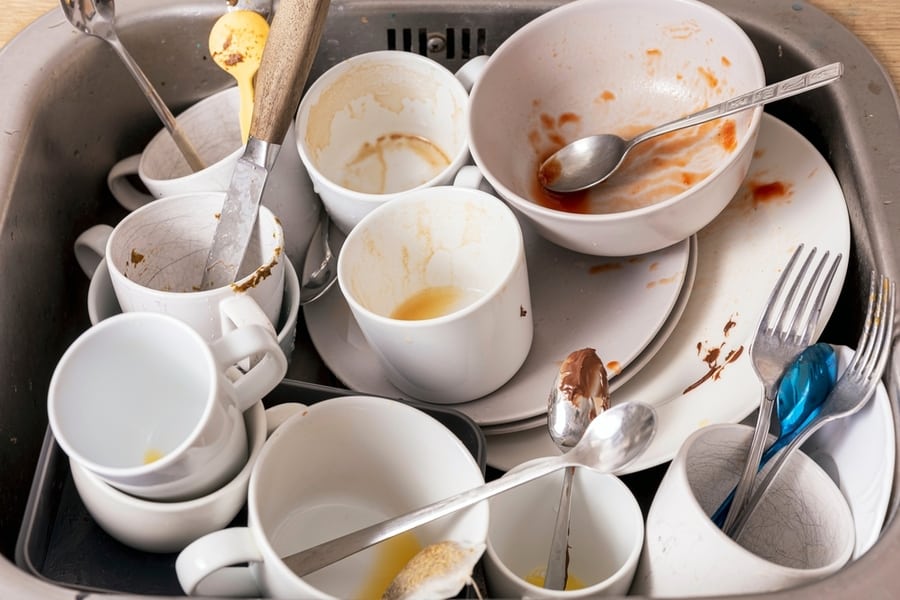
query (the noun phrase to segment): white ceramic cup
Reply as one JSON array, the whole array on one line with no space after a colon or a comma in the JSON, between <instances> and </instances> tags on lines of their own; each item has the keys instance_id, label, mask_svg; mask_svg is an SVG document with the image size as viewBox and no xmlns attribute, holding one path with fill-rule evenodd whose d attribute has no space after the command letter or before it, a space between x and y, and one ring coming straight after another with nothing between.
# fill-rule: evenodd
<instances>
[{"instance_id":1,"label":"white ceramic cup","mask_svg":"<svg viewBox=\"0 0 900 600\"><path fill-rule=\"evenodd\" d=\"M376 51L355 56L336 64L314 82L301 100L294 123L297 150L330 217L342 232L347 233L370 211L404 191L450 183L458 169L469 160L466 119L468 99L466 84L437 62L421 55L400 51Z\"/></svg>"},{"instance_id":2,"label":"white ceramic cup","mask_svg":"<svg viewBox=\"0 0 900 600\"><path fill-rule=\"evenodd\" d=\"M484 565L488 596L494 598L579 598L626 595L631 584L644 540L644 524L640 506L629 488L617 477L578 468L573 485L569 546L568 587L563 591L542 588L564 472L560 470L490 499L491 519ZM515 471L534 461L530 461L511 470Z\"/></svg>"},{"instance_id":3,"label":"white ceramic cup","mask_svg":"<svg viewBox=\"0 0 900 600\"><path fill-rule=\"evenodd\" d=\"M457 403L476 399L499 388L517 372L530 350L533 334L530 293L522 233L516 217L502 201L482 191L461 187L441 186L408 192L372 211L350 232L338 257L338 282L359 327L377 355L388 379L399 389L414 398L431 403Z\"/></svg>"},{"instance_id":4,"label":"white ceramic cup","mask_svg":"<svg viewBox=\"0 0 900 600\"><path fill-rule=\"evenodd\" d=\"M288 403L265 409L260 401L244 412L244 421L248 437L249 457L240 470L230 481L208 494L189 500L179 502L153 501L128 494L109 484L73 459L69 461L74 484L86 508L97 523L109 534L126 545L145 552L160 553L178 552L195 539L230 524L245 504L251 469L267 437L286 418L304 408L302 404Z\"/></svg>"},{"instance_id":5,"label":"white ceramic cup","mask_svg":"<svg viewBox=\"0 0 900 600\"><path fill-rule=\"evenodd\" d=\"M227 191L236 164L243 151L238 115L240 102L238 88L232 87L212 95L196 103L177 116L176 120L188 139L194 144L206 168L192 173L167 130L162 129L150 140L141 153L122 159L108 173L107 182L111 193L125 209L134 210L158 198L200 192ZM267 180L261 203L280 219L286 232L286 252L296 266L302 266L307 247L315 229L321 204L312 189L312 184L299 158L294 141L293 129L289 129ZM130 179L138 177L150 193L136 188Z\"/></svg>"},{"instance_id":6,"label":"white ceramic cup","mask_svg":"<svg viewBox=\"0 0 900 600\"><path fill-rule=\"evenodd\" d=\"M208 341L213 341L237 325L255 322L273 327L277 324L283 299L285 264L283 230L277 217L262 206L237 282L221 284L207 290L197 290L195 286L199 286L225 195L220 192L169 197L152 202L129 214L114 227L99 225L89 228L75 240L75 254L84 272L91 276L104 256L120 307L124 312L147 311L164 313L175 317L190 325ZM243 302L223 303L236 296L246 298Z\"/></svg>"},{"instance_id":7,"label":"white ceramic cup","mask_svg":"<svg viewBox=\"0 0 900 600\"><path fill-rule=\"evenodd\" d=\"M295 347L296 335L300 304L300 282L293 265L289 262L285 267L285 283L280 314L275 326L277 340L289 363ZM106 261L102 258L90 278L87 296L87 308L90 321L93 326L106 318L122 313L115 291ZM243 325L252 323L263 324L268 323L268 318L264 316L260 318L258 313L251 307L244 311L229 310L227 316L234 325Z\"/></svg>"},{"instance_id":8,"label":"white ceramic cup","mask_svg":"<svg viewBox=\"0 0 900 600\"><path fill-rule=\"evenodd\" d=\"M709 518L737 482L745 460L752 429L748 425L709 425L697 431L686 440L671 463L654 497L646 522L646 540L632 590L634 594L664 597L758 593L787 589L826 577L841 568L850 558L854 549L855 533L852 514L838 487L814 461L799 451L786 464L750 518L742 535L737 541L728 538Z\"/></svg>"},{"instance_id":9,"label":"white ceramic cup","mask_svg":"<svg viewBox=\"0 0 900 600\"><path fill-rule=\"evenodd\" d=\"M394 400L363 396L350 396L318 402L281 425L266 443L252 471L248 495L248 526L217 531L191 543L176 559L176 572L183 590L190 595L230 596L260 594L274 598L378 597L411 556L422 546L445 540L483 544L488 529L488 504L484 502L440 519L301 578L296 575L278 558L484 483L481 470L462 442L437 420L419 410Z\"/></svg>"},{"instance_id":10,"label":"white ceramic cup","mask_svg":"<svg viewBox=\"0 0 900 600\"><path fill-rule=\"evenodd\" d=\"M124 491L143 498L171 500L191 499L211 492L232 478L247 461L247 437L242 414L278 384L287 370L286 358L269 330L257 324L237 328L210 344L184 322L160 313L138 312L115 315L86 330L64 353L51 378L48 395L49 422L57 442L68 456L107 482ZM233 382L226 375L231 366L252 356L263 357Z\"/></svg>"}]
</instances>

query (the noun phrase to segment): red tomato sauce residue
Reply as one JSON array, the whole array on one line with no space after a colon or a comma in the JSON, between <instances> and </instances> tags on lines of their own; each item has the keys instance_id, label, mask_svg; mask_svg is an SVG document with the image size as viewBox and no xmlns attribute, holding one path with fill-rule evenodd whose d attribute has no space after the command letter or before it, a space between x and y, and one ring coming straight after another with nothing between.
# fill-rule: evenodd
<instances>
[{"instance_id":1,"label":"red tomato sauce residue","mask_svg":"<svg viewBox=\"0 0 900 600\"><path fill-rule=\"evenodd\" d=\"M726 67L730 67L732 63L731 62L726 56L722 56L720 60L721 60L721 64Z\"/></svg>"},{"instance_id":2,"label":"red tomato sauce residue","mask_svg":"<svg viewBox=\"0 0 900 600\"><path fill-rule=\"evenodd\" d=\"M792 193L791 185L780 181L774 181L763 183L754 182L750 181L748 185L754 206L789 197Z\"/></svg>"},{"instance_id":3,"label":"red tomato sauce residue","mask_svg":"<svg viewBox=\"0 0 900 600\"><path fill-rule=\"evenodd\" d=\"M622 369L621 365L619 361L609 361L606 365L606 369L612 374L616 375L620 373Z\"/></svg>"},{"instance_id":4,"label":"red tomato sauce residue","mask_svg":"<svg viewBox=\"0 0 900 600\"><path fill-rule=\"evenodd\" d=\"M737 134L735 121L728 119L723 122L717 134L718 141L725 150L729 152L733 152L737 145Z\"/></svg>"},{"instance_id":5,"label":"red tomato sauce residue","mask_svg":"<svg viewBox=\"0 0 900 600\"><path fill-rule=\"evenodd\" d=\"M714 74L711 70L702 67L698 67L698 71L703 78L706 82L709 87L714 89L718 86L719 82L718 78Z\"/></svg>"},{"instance_id":6,"label":"red tomato sauce residue","mask_svg":"<svg viewBox=\"0 0 900 600\"><path fill-rule=\"evenodd\" d=\"M615 100L617 96L613 92L608 90L604 90L595 100L596 103L607 102Z\"/></svg>"},{"instance_id":7,"label":"red tomato sauce residue","mask_svg":"<svg viewBox=\"0 0 900 600\"><path fill-rule=\"evenodd\" d=\"M661 50L654 48L653 49L649 49L646 51L646 55L653 57L658 57L662 55L662 54Z\"/></svg>"}]
</instances>

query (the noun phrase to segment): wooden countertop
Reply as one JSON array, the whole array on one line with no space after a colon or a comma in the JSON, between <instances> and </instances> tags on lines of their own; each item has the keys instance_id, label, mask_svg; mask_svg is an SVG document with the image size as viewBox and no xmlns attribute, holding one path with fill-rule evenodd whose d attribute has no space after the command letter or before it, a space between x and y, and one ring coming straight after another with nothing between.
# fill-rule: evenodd
<instances>
[{"instance_id":1,"label":"wooden countertop","mask_svg":"<svg viewBox=\"0 0 900 600\"><path fill-rule=\"evenodd\" d=\"M900 3L896 0L809 0L811 4L827 12L850 30L868 46L874 55L885 67L898 88L900 83ZM59 0L5 0L3 8L3 13L0 17L0 46L4 45L12 37L36 18L59 5Z\"/></svg>"}]
</instances>

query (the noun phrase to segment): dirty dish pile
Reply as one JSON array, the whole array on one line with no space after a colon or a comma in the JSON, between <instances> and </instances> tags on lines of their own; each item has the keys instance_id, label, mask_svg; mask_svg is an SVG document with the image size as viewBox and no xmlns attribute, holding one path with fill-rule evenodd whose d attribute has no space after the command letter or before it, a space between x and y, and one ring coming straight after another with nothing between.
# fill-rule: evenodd
<instances>
[{"instance_id":1,"label":"dirty dish pile","mask_svg":"<svg viewBox=\"0 0 900 600\"><path fill-rule=\"evenodd\" d=\"M643 593L676 596L704 591L686 582L707 568L753 566L753 577L722 577L722 593L784 589L832 574L859 553L850 497L813 459L802 455L755 515L751 534L735 541L717 534L708 516L736 477L746 427L736 425L757 403L741 389L756 389L745 351L766 294L785 259L800 242L848 253L849 227L843 196L828 163L795 132L757 107L642 143L607 182L563 196L542 187L537 171L545 157L577 138L602 131L628 136L765 85L761 59L747 35L728 16L696 0L577 0L550 11L516 31L489 56L478 56L453 73L432 59L396 50L365 53L337 62L309 83L271 167L250 247L234 283L199 289L249 126L238 110L254 100L245 85L212 94L177 116L208 166L192 173L165 131L109 170L108 189L129 214L114 226L92 226L75 241L76 257L90 281L88 307L92 325L57 364L48 401L51 429L69 459L76 488L91 515L112 536L141 551L179 553L173 568L185 593L198 596L375 597L418 580L407 569L425 567L433 594L451 597L473 581L493 596L578 597ZM542 584L564 472L557 471L308 574L292 570L287 556L483 484L484 472L458 438L436 419L394 397L449 407L470 418L490 442L488 461L509 477L536 458L560 454L547 433L547 392L563 360L576 348L596 349L609 380L613 411L645 401L654 407L658 432L632 461L608 475L574 470L567 590L549 591ZM293 354L301 304L312 341L322 360L355 395L277 410L263 406L265 396L282 382ZM304 260L317 222L337 259L336 285L306 304L300 292L319 259ZM639 499L618 476L672 461L645 520ZM823 322L833 311L847 269L843 264L824 303ZM775 555L814 545L820 554L784 566ZM772 536L780 521L800 511L818 518ZM537 437L510 451L519 433ZM822 199L814 216L807 205L812 196ZM246 524L231 521L246 506ZM695 534L697 547L678 546Z\"/></svg>"}]
</instances>

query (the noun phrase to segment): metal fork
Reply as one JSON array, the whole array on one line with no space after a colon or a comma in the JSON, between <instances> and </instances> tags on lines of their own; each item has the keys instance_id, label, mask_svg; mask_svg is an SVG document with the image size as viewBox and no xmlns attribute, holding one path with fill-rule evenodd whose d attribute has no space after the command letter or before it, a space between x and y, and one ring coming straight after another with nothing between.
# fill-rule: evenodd
<instances>
[{"instance_id":1,"label":"metal fork","mask_svg":"<svg viewBox=\"0 0 900 600\"><path fill-rule=\"evenodd\" d=\"M813 247L795 276L791 275L804 247L802 243L795 251L772 290L750 349L752 365L764 388L764 396L760 405L758 417L745 466L730 503L726 500L713 517L718 523L724 521L723 530L728 531L737 515L743 507L753 486L769 431L772 410L782 376L787 368L812 341L820 318L825 299L841 258L838 253L823 279L819 280L831 253L825 251L811 275L802 295L795 304L794 300L806 274L818 251Z\"/></svg>"},{"instance_id":2,"label":"metal fork","mask_svg":"<svg viewBox=\"0 0 900 600\"><path fill-rule=\"evenodd\" d=\"M874 393L884 371L891 348L894 318L894 302L895 284L884 276L877 277L873 271L865 323L853 358L823 404L818 415L784 448L771 461L771 467L757 486L746 504L737 516L732 527L725 532L735 540L739 537L754 509L792 453L823 425L837 419L854 414L864 406ZM877 299L875 291L876 279L878 287Z\"/></svg>"}]
</instances>

